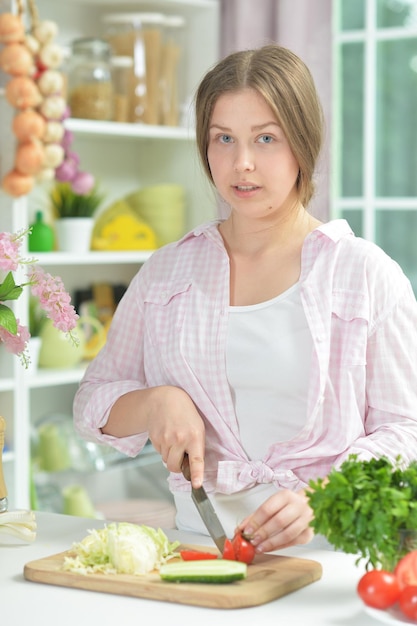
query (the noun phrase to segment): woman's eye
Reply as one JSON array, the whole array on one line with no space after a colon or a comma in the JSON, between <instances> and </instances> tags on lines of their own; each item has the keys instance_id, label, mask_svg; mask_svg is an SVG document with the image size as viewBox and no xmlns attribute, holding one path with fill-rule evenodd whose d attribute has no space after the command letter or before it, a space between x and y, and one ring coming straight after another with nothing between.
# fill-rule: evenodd
<instances>
[{"instance_id":1,"label":"woman's eye","mask_svg":"<svg viewBox=\"0 0 417 626\"><path fill-rule=\"evenodd\" d=\"M232 137L229 135L224 134L219 136L219 141L222 143L231 143L232 141Z\"/></svg>"},{"instance_id":2,"label":"woman's eye","mask_svg":"<svg viewBox=\"0 0 417 626\"><path fill-rule=\"evenodd\" d=\"M259 142L264 143L272 143L273 141L273 137L270 135L263 135L259 137Z\"/></svg>"}]
</instances>

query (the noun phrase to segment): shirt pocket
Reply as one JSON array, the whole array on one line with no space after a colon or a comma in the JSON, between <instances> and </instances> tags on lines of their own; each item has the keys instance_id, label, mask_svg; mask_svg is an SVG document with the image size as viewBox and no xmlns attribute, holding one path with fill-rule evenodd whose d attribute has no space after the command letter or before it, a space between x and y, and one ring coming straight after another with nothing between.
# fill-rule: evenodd
<instances>
[{"instance_id":1,"label":"shirt pocket","mask_svg":"<svg viewBox=\"0 0 417 626\"><path fill-rule=\"evenodd\" d=\"M154 345L171 343L177 339L182 328L187 309L189 306L191 295L191 280L183 280L164 282L166 283L153 283L149 288L145 296L144 302L145 306L145 326L150 340Z\"/></svg>"},{"instance_id":2,"label":"shirt pocket","mask_svg":"<svg viewBox=\"0 0 417 626\"><path fill-rule=\"evenodd\" d=\"M362 366L366 364L366 357L369 315L369 308L366 295L360 292L346 290L334 292L332 299L331 346L330 352L331 356L331 360L335 359L340 363L347 367L358 366Z\"/></svg>"}]
</instances>

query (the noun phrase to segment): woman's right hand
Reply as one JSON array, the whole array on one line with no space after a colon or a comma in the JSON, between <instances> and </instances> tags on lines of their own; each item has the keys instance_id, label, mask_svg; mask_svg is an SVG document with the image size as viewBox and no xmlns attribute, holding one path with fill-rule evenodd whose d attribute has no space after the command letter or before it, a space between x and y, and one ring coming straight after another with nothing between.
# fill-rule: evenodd
<instances>
[{"instance_id":1,"label":"woman's right hand","mask_svg":"<svg viewBox=\"0 0 417 626\"><path fill-rule=\"evenodd\" d=\"M184 454L188 453L191 475L192 487L199 488L203 482L204 464L204 452L205 432L204 423L194 403L185 391L177 387L171 386L161 386L149 390L149 397L147 398L148 416L147 432L154 447L160 454L168 470L174 472L180 472Z\"/></svg>"},{"instance_id":2,"label":"woman's right hand","mask_svg":"<svg viewBox=\"0 0 417 626\"><path fill-rule=\"evenodd\" d=\"M204 423L195 405L187 393L179 387L166 385L146 389L131 391L119 397L112 407L106 424L101 429L104 434L111 435L115 437L125 437L146 432L156 451L159 452L168 470L172 472L181 472L181 465L185 452L188 452L193 487L197 488L201 486L203 479L204 465L205 432Z\"/></svg>"}]
</instances>

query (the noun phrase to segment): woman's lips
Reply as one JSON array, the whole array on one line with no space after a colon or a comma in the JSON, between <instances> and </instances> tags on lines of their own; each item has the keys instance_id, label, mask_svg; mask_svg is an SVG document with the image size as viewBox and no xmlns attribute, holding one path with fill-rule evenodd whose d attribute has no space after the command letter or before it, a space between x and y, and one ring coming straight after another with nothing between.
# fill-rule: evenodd
<instances>
[{"instance_id":1,"label":"woman's lips","mask_svg":"<svg viewBox=\"0 0 417 626\"><path fill-rule=\"evenodd\" d=\"M260 188L259 186L252 184L244 183L246 184L241 184L233 185L233 189L236 195L240 197L250 197L256 194L256 193Z\"/></svg>"}]
</instances>

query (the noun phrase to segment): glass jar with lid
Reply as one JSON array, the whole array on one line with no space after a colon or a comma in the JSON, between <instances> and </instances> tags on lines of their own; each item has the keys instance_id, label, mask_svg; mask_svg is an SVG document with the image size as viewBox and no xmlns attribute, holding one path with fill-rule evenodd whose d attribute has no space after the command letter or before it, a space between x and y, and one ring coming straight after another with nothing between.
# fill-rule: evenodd
<instances>
[{"instance_id":1,"label":"glass jar with lid","mask_svg":"<svg viewBox=\"0 0 417 626\"><path fill-rule=\"evenodd\" d=\"M160 13L111 13L103 16L105 38L110 44L114 56L130 56L132 60L129 83L129 121L151 124L160 124L159 116L160 70L163 45L164 21L164 15Z\"/></svg>"},{"instance_id":2,"label":"glass jar with lid","mask_svg":"<svg viewBox=\"0 0 417 626\"><path fill-rule=\"evenodd\" d=\"M108 121L113 119L113 89L111 65L111 48L108 42L102 39L94 38L82 38L73 41L71 45L71 60L68 70L68 103L73 117L79 118Z\"/></svg>"},{"instance_id":3,"label":"glass jar with lid","mask_svg":"<svg viewBox=\"0 0 417 626\"><path fill-rule=\"evenodd\" d=\"M129 122L129 90L130 78L133 61L130 56L120 56L112 55L112 71L114 94L113 119L116 122Z\"/></svg>"},{"instance_id":4,"label":"glass jar with lid","mask_svg":"<svg viewBox=\"0 0 417 626\"><path fill-rule=\"evenodd\" d=\"M177 126L180 122L180 108L186 100L185 87L184 38L186 21L182 16L176 15L166 15L164 19L164 40L162 53L160 77L160 125Z\"/></svg>"}]
</instances>

